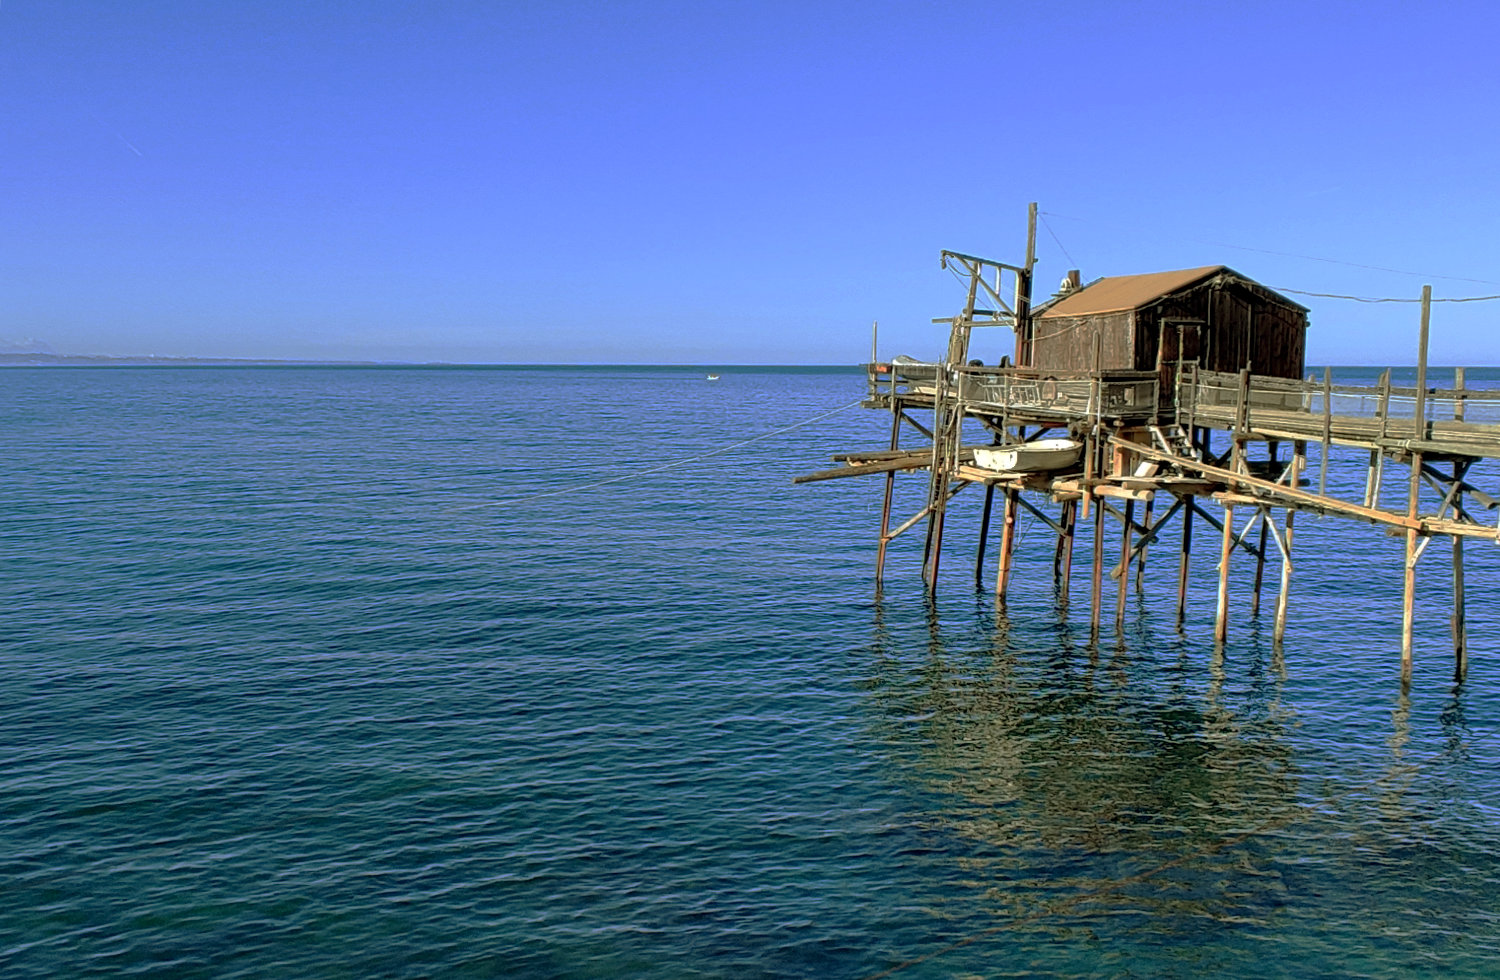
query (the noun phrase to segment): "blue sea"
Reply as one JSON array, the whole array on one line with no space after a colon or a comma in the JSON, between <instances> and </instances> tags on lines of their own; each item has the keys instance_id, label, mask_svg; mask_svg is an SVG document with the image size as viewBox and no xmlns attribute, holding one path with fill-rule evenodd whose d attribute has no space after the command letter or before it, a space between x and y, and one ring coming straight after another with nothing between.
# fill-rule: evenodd
<instances>
[{"instance_id":1,"label":"blue sea","mask_svg":"<svg viewBox=\"0 0 1500 980\"><path fill-rule=\"evenodd\" d=\"M885 446L890 416L859 409L864 377L856 370L696 368L277 367L8 368L0 372L5 497L0 509L0 976L256 978L1495 977L1500 967L1500 555L1492 543L1468 544L1469 681L1452 682L1449 542L1435 539L1419 566L1415 676L1406 692L1399 681L1402 540L1365 525L1299 515L1287 641L1270 642L1278 566L1272 562L1259 618L1247 608L1252 561L1235 559L1235 621L1222 649L1211 642L1217 537L1199 521L1186 625L1175 625L1176 534L1166 535L1116 631L1110 586L1103 632L1091 641L1087 619L1087 533L1081 528L1070 604L1058 601L1048 527L1025 514L1010 599L996 607L992 557L975 587L976 493L955 497L938 587L920 582L920 530L894 543L881 597L872 588L881 479L791 484L839 451ZM897 519L919 508L925 477L898 479ZM1335 457L1330 487L1362 486L1357 454Z\"/></svg>"}]
</instances>

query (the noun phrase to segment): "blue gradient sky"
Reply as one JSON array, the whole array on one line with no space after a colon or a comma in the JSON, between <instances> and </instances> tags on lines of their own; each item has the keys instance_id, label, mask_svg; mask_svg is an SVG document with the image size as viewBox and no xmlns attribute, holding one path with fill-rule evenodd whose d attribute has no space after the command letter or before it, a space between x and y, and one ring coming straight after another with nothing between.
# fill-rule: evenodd
<instances>
[{"instance_id":1,"label":"blue gradient sky","mask_svg":"<svg viewBox=\"0 0 1500 980\"><path fill-rule=\"evenodd\" d=\"M1073 3L229 2L7 0L1 5L0 338L39 338L61 353L522 362L852 363L868 356L870 320L881 320L882 354L937 355L943 339L929 318L953 314L963 294L936 262L942 247L1019 262L1028 200L1041 202L1038 282L1049 289L1072 266L1087 278L1222 263L1275 287L1376 297L1416 296L1425 280L1440 298L1500 293L1497 20L1489 6L1358 3L1132 4ZM1311 363L1407 363L1415 358L1416 307L1301 298L1312 307ZM1500 363L1499 302L1435 307L1434 361Z\"/></svg>"}]
</instances>

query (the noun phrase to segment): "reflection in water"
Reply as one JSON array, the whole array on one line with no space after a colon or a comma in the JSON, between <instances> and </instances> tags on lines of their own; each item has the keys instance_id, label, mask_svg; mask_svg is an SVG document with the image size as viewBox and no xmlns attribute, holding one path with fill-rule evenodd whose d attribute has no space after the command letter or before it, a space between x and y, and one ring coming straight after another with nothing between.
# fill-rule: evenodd
<instances>
[{"instance_id":1,"label":"reflection in water","mask_svg":"<svg viewBox=\"0 0 1500 980\"><path fill-rule=\"evenodd\" d=\"M1181 646L1166 668L1120 644L1103 657L1095 644L1081 644L1066 621L1055 624L1041 650L1025 650L1015 639L1003 608L995 613L992 628L950 637L930 605L924 657L912 663L885 629L876 630L874 663L881 674L871 697L885 738L915 762L907 777L920 782L935 807L926 817L947 832L981 845L963 859L970 886L995 913L1022 914L1039 899L1099 886L1214 847L1226 835L1296 813L1275 675L1257 664L1259 682L1232 701L1225 699L1223 653L1216 653L1207 690L1194 698ZM1277 874L1260 868L1252 846L1198 860L1185 860L1141 886L1102 900L1115 912L1235 917L1254 894L1210 887L1231 867L1273 892Z\"/></svg>"},{"instance_id":2,"label":"reflection in water","mask_svg":"<svg viewBox=\"0 0 1500 980\"><path fill-rule=\"evenodd\" d=\"M1284 659L1261 641L1206 649L1175 633L1157 637L1143 618L1127 639L1106 652L1080 637L1064 619L1020 627L999 606L983 615L943 617L929 601L921 637L884 625L878 605L868 697L870 722L917 807L911 819L933 837L934 886L922 912L962 933L965 928L1014 953L1017 942L1032 956L1038 942L1065 936L1073 947L1127 940L1132 949L1160 948L1173 964L1216 941L1234 949L1305 930L1309 945L1297 955L1336 964L1350 953L1325 937L1322 919L1330 914L1363 923L1370 907L1390 907L1391 878L1359 872L1371 860L1428 867L1447 859L1412 847L1431 847L1430 815L1409 804L1417 769L1407 757L1411 705L1405 694L1396 704L1384 768L1377 750L1354 772L1303 774L1294 735L1299 719L1286 707ZM1462 704L1455 699L1443 716L1445 729L1462 732ZM1067 971L1068 966L1032 959L1031 969Z\"/></svg>"}]
</instances>

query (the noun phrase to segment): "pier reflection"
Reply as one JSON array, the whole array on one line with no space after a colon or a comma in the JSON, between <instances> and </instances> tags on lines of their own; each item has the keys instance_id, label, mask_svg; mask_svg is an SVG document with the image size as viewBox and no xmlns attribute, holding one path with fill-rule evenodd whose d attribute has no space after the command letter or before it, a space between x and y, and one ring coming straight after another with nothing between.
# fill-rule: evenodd
<instances>
[{"instance_id":1,"label":"pier reflection","mask_svg":"<svg viewBox=\"0 0 1500 980\"><path fill-rule=\"evenodd\" d=\"M1281 876L1262 836L1246 835L1251 829L1272 832L1302 816L1287 735L1292 720L1281 699L1282 674L1266 648L1226 666L1225 651L1195 647L1173 632L1157 637L1142 625L1127 639L1101 648L1060 618L1042 624L1013 622L1002 607L988 616L941 616L930 602L921 626L898 631L896 616L880 618L873 636L870 718L893 763L893 774L922 805L913 816L923 830L948 842L935 851L951 862L929 910L937 916L1000 915L1056 923L1077 913L1150 914L1154 929L1200 930L1202 920L1251 921L1280 900Z\"/></svg>"},{"instance_id":2,"label":"pier reflection","mask_svg":"<svg viewBox=\"0 0 1500 980\"><path fill-rule=\"evenodd\" d=\"M980 598L877 608L866 663L864 723L882 757L881 774L896 795L886 854L889 876L908 883L914 938L894 944L888 958L923 962L911 975L991 975L998 963L1014 964L1017 975L1285 975L1293 962L1299 975L1422 976L1431 936L1445 937L1444 976L1492 976L1493 946L1474 927L1499 915L1491 871L1500 859L1492 808L1474 806L1488 786L1472 758L1488 738L1467 716L1477 710L1460 689L1436 704L1407 693L1371 701L1363 688L1322 678L1308 650L1277 651L1268 630L1247 629L1225 646L1192 641L1162 619L1140 614L1101 644L1040 605L1016 606L1015 617Z\"/></svg>"}]
</instances>

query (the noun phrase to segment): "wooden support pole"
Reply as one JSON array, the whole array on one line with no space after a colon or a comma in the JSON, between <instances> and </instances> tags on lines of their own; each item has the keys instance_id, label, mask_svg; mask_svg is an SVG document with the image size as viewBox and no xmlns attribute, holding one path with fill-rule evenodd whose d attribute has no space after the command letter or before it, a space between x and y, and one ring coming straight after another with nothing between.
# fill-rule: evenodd
<instances>
[{"instance_id":1,"label":"wooden support pole","mask_svg":"<svg viewBox=\"0 0 1500 980\"><path fill-rule=\"evenodd\" d=\"M1453 564L1453 612L1451 623L1455 655L1454 680L1461 683L1466 679L1468 656L1465 619L1465 596L1463 535L1452 535Z\"/></svg>"},{"instance_id":2,"label":"wooden support pole","mask_svg":"<svg viewBox=\"0 0 1500 980\"><path fill-rule=\"evenodd\" d=\"M1239 371L1239 386L1237 394L1235 428L1231 436L1231 463L1229 468L1237 472L1242 471L1245 460L1245 437L1249 419L1250 373L1249 368Z\"/></svg>"},{"instance_id":3,"label":"wooden support pole","mask_svg":"<svg viewBox=\"0 0 1500 980\"><path fill-rule=\"evenodd\" d=\"M1401 671L1403 685L1409 684L1412 669L1413 649L1415 583L1416 564L1419 553L1417 544L1418 532L1414 526L1407 529L1403 584L1403 605ZM1431 286L1424 285L1422 294L1414 436L1418 440L1425 438L1426 427L1425 420L1426 368L1430 318ZM1410 458L1411 476L1409 483L1407 517L1413 520L1417 515L1421 479L1422 453L1413 453Z\"/></svg>"},{"instance_id":4,"label":"wooden support pole","mask_svg":"<svg viewBox=\"0 0 1500 980\"><path fill-rule=\"evenodd\" d=\"M1129 575L1130 557L1133 544L1134 516L1135 501L1131 499L1126 501L1124 514L1120 556L1120 571L1116 610L1116 631L1123 630L1129 584Z\"/></svg>"},{"instance_id":5,"label":"wooden support pole","mask_svg":"<svg viewBox=\"0 0 1500 980\"><path fill-rule=\"evenodd\" d=\"M1017 499L1018 491L1013 487L1007 487L1004 491L1002 530L999 565L996 581L996 598L1002 599L1006 598L1014 554L1014 544L1017 516Z\"/></svg>"},{"instance_id":6,"label":"wooden support pole","mask_svg":"<svg viewBox=\"0 0 1500 980\"><path fill-rule=\"evenodd\" d=\"M990 523L994 493L994 483L986 483L978 541L974 571L976 588L982 585L983 578L984 560Z\"/></svg>"},{"instance_id":7,"label":"wooden support pole","mask_svg":"<svg viewBox=\"0 0 1500 980\"><path fill-rule=\"evenodd\" d=\"M1284 538L1285 553L1282 557L1281 573L1273 633L1273 645L1279 646L1283 640L1286 626L1291 576L1293 569L1291 561L1295 508L1287 507L1285 511ZM1297 485L1300 473L1305 466L1306 443L1302 441L1294 442L1294 451L1290 472L1290 481L1293 486Z\"/></svg>"},{"instance_id":8,"label":"wooden support pole","mask_svg":"<svg viewBox=\"0 0 1500 980\"><path fill-rule=\"evenodd\" d=\"M1378 446L1370 452L1370 470L1367 476L1367 488L1364 506L1376 508L1379 504L1384 462L1384 450L1379 446L1385 440L1388 421L1390 390L1390 368L1382 372L1378 386L1380 392L1377 407L1377 416L1380 421L1376 442Z\"/></svg>"},{"instance_id":9,"label":"wooden support pole","mask_svg":"<svg viewBox=\"0 0 1500 980\"><path fill-rule=\"evenodd\" d=\"M935 588L940 560L949 474L945 452L948 436L945 403L947 385L946 374L946 361L943 368L945 375L940 380L934 397L933 438L930 453L930 478L928 496L929 507L923 557L923 580L931 588ZM950 336L950 358L958 329L955 323L954 334Z\"/></svg>"},{"instance_id":10,"label":"wooden support pole","mask_svg":"<svg viewBox=\"0 0 1500 980\"><path fill-rule=\"evenodd\" d=\"M924 569L924 580L930 588L935 588L939 569L945 513L941 505L935 505L929 513L927 554ZM946 497L947 482L945 478L936 491L941 499Z\"/></svg>"},{"instance_id":11,"label":"wooden support pole","mask_svg":"<svg viewBox=\"0 0 1500 980\"><path fill-rule=\"evenodd\" d=\"M1331 367L1325 367L1323 382L1323 405L1324 411L1322 443L1320 461L1319 496L1327 496L1327 482L1331 441L1332 417L1331 400L1332 396L1331 373Z\"/></svg>"},{"instance_id":12,"label":"wooden support pole","mask_svg":"<svg viewBox=\"0 0 1500 980\"><path fill-rule=\"evenodd\" d=\"M876 591L879 592L883 579L883 572L890 535L890 523L893 499L895 471L886 473L880 535L877 551L875 582ZM898 450L903 412L898 401L893 398L892 405L892 424L890 440L890 451Z\"/></svg>"},{"instance_id":13,"label":"wooden support pole","mask_svg":"<svg viewBox=\"0 0 1500 980\"><path fill-rule=\"evenodd\" d=\"M1104 551L1104 522L1106 510L1095 501L1092 507L1094 513L1093 562L1091 585L1091 635L1095 640L1098 636L1101 616ZM1093 495L1090 494L1084 498L1087 506Z\"/></svg>"},{"instance_id":14,"label":"wooden support pole","mask_svg":"<svg viewBox=\"0 0 1500 980\"><path fill-rule=\"evenodd\" d=\"M950 471L945 450L946 428L939 406L939 414L934 426L935 437L932 452L932 467L929 494L930 507L924 556L924 580L930 588L935 588L940 564L947 501L950 495Z\"/></svg>"},{"instance_id":15,"label":"wooden support pole","mask_svg":"<svg viewBox=\"0 0 1500 980\"><path fill-rule=\"evenodd\" d=\"M1425 409L1427 389L1426 384L1430 316L1431 286L1424 284L1421 303L1421 317L1416 385L1415 425L1414 438L1418 440L1425 440L1427 436L1427 426L1425 416Z\"/></svg>"},{"instance_id":16,"label":"wooden support pole","mask_svg":"<svg viewBox=\"0 0 1500 980\"><path fill-rule=\"evenodd\" d=\"M1266 560L1266 552L1268 525L1272 516L1269 507L1263 506L1260 510L1260 522L1255 571L1253 584L1251 606L1251 615L1258 617L1260 609L1261 594L1263 583Z\"/></svg>"},{"instance_id":17,"label":"wooden support pole","mask_svg":"<svg viewBox=\"0 0 1500 980\"><path fill-rule=\"evenodd\" d=\"M1184 510L1180 557L1178 573L1177 624L1180 629L1185 619L1185 612L1189 566L1192 546L1192 528L1195 506L1192 495L1187 495Z\"/></svg>"},{"instance_id":18,"label":"wooden support pole","mask_svg":"<svg viewBox=\"0 0 1500 980\"><path fill-rule=\"evenodd\" d=\"M1063 530L1060 536L1060 544L1062 548L1062 560L1059 590L1061 604L1066 607L1069 601L1071 570L1078 509L1078 501L1070 500L1063 503Z\"/></svg>"},{"instance_id":19,"label":"wooden support pole","mask_svg":"<svg viewBox=\"0 0 1500 980\"><path fill-rule=\"evenodd\" d=\"M1465 596L1463 539L1462 535L1452 535L1453 559L1453 614L1451 623L1455 654L1454 681L1461 683L1466 679L1468 655L1465 619ZM1462 422L1465 416L1465 368L1457 367L1455 373L1455 421ZM1455 484L1466 477L1468 465L1455 461L1453 468ZM1458 493L1456 514L1462 511L1462 488Z\"/></svg>"},{"instance_id":20,"label":"wooden support pole","mask_svg":"<svg viewBox=\"0 0 1500 980\"><path fill-rule=\"evenodd\" d=\"M1057 538L1054 551L1053 571L1054 575L1054 583L1060 581L1065 548L1068 543L1066 537L1068 532L1067 519L1067 512L1070 501L1064 501L1060 508L1058 522L1055 527Z\"/></svg>"},{"instance_id":21,"label":"wooden support pole","mask_svg":"<svg viewBox=\"0 0 1500 980\"><path fill-rule=\"evenodd\" d=\"M1229 574L1230 560L1234 544L1233 515L1234 507L1226 502L1224 512L1223 528L1216 607L1215 642L1222 643L1227 639Z\"/></svg>"},{"instance_id":22,"label":"wooden support pole","mask_svg":"<svg viewBox=\"0 0 1500 980\"><path fill-rule=\"evenodd\" d=\"M1402 683L1409 683L1412 667L1414 620L1415 573L1419 553L1417 528L1411 526L1406 533L1406 540L1403 581L1403 604L1401 662ZM1413 454L1411 462L1413 473L1409 488L1408 517L1416 517L1420 477L1421 454Z\"/></svg>"},{"instance_id":23,"label":"wooden support pole","mask_svg":"<svg viewBox=\"0 0 1500 980\"><path fill-rule=\"evenodd\" d=\"M1142 541L1138 549L1138 563L1136 567L1136 577L1135 586L1138 591L1142 591L1147 558L1147 550L1149 546L1150 538ZM1143 526L1149 530L1152 526L1154 495L1145 501L1143 513Z\"/></svg>"}]
</instances>

